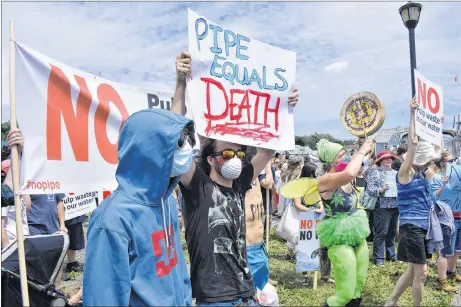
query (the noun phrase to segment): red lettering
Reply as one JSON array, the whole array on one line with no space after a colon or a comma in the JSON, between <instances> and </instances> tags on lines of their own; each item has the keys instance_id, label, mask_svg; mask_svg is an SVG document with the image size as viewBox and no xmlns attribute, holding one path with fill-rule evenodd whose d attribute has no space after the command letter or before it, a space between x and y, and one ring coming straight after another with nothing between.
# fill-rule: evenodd
<instances>
[{"instance_id":1,"label":"red lettering","mask_svg":"<svg viewBox=\"0 0 461 307\"><path fill-rule=\"evenodd\" d=\"M307 227L307 221L305 220L301 220L300 228L302 229L306 229Z\"/></svg>"},{"instance_id":2,"label":"red lettering","mask_svg":"<svg viewBox=\"0 0 461 307\"><path fill-rule=\"evenodd\" d=\"M218 81L213 80L215 79L209 78L201 77L201 80L206 83L206 97L207 111L209 112L204 114L205 118L209 120L220 120L226 118L228 112L229 104L228 96L227 95L225 89L222 84ZM226 107L223 113L219 115L212 115L211 112L211 99L210 86L211 84L215 85L219 90L221 90L224 95L224 99L226 103Z\"/></svg>"},{"instance_id":3,"label":"red lettering","mask_svg":"<svg viewBox=\"0 0 461 307\"><path fill-rule=\"evenodd\" d=\"M60 68L51 64L51 70L48 82L47 103L47 124L46 132L47 160L62 160L61 141L61 115L66 126L69 139L76 161L88 161L89 156L88 145L88 115L91 104L92 98L84 79L76 75L74 75L80 90L77 100L75 114L73 107L71 96L71 86L68 79Z\"/></svg>"},{"instance_id":4,"label":"red lettering","mask_svg":"<svg viewBox=\"0 0 461 307\"><path fill-rule=\"evenodd\" d=\"M419 79L417 80L418 90L418 104L422 105L425 109L429 108L430 112L436 114L439 112L440 108L440 98L438 93L435 89L431 87L427 88L427 87L426 83L425 83ZM432 96L434 96L434 99L432 99Z\"/></svg>"},{"instance_id":5,"label":"red lettering","mask_svg":"<svg viewBox=\"0 0 461 307\"><path fill-rule=\"evenodd\" d=\"M439 112L440 106L440 100L439 96L437 92L434 88L430 87L427 92L428 105L429 109L432 113L436 114ZM435 98L435 102L434 106L432 103L433 101L431 98L433 95Z\"/></svg>"},{"instance_id":6,"label":"red lettering","mask_svg":"<svg viewBox=\"0 0 461 307\"><path fill-rule=\"evenodd\" d=\"M270 108L271 94L253 90L230 89L228 94L222 84L218 81L211 78L202 77L200 80L206 84L206 105L207 109L204 113L204 118L207 119L207 126L205 132L208 136L212 134L231 135L243 136L247 138L252 138L256 141L268 141L274 138L279 138L280 136L273 133L279 131L279 120L280 98L278 97L274 108ZM212 84L218 90L223 93L225 108L221 114L212 114L211 89ZM263 118L263 122L259 122L259 106L262 98L264 99ZM272 124L269 123L268 116L271 112L274 116L274 120ZM242 120L242 113L246 109L246 119ZM250 95L254 100L254 104L250 105ZM242 95L241 101L235 97L239 95ZM250 114L252 110L255 114Z\"/></svg>"},{"instance_id":7,"label":"red lettering","mask_svg":"<svg viewBox=\"0 0 461 307\"><path fill-rule=\"evenodd\" d=\"M425 109L426 107L426 84L423 82L418 78L417 82L418 86L418 104L421 104Z\"/></svg>"},{"instance_id":8,"label":"red lettering","mask_svg":"<svg viewBox=\"0 0 461 307\"><path fill-rule=\"evenodd\" d=\"M174 248L175 246L174 241L171 241L169 246L166 248L168 263L162 260L158 260L155 264L156 270L158 277L162 277L170 274L172 268L178 264L178 258L176 250ZM154 252L154 256L157 258L162 257L163 253L162 247L160 243L161 241L165 241L165 233L163 229L151 234L151 238ZM172 239L174 236L174 230L173 225L170 225L170 234Z\"/></svg>"},{"instance_id":9,"label":"red lettering","mask_svg":"<svg viewBox=\"0 0 461 307\"><path fill-rule=\"evenodd\" d=\"M312 220L308 220L307 223L307 228L310 229L312 228L313 224Z\"/></svg>"},{"instance_id":10,"label":"red lettering","mask_svg":"<svg viewBox=\"0 0 461 307\"><path fill-rule=\"evenodd\" d=\"M120 133L121 128L128 117L129 116L122 100L117 92L108 84L99 84L97 92L99 103L98 107L95 113L95 120L94 124L96 141L100 153L104 160L109 163L114 164L118 163L117 151L118 145L118 137L116 143L112 144L108 138L107 133L107 120L110 114L109 102L113 103L121 114L122 118L122 123L119 129Z\"/></svg>"}]
</instances>

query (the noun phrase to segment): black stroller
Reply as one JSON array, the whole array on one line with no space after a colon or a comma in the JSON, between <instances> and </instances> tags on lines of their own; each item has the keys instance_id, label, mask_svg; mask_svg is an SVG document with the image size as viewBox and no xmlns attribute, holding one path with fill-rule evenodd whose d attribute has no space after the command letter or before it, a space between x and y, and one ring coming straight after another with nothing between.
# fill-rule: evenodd
<instances>
[{"instance_id":1,"label":"black stroller","mask_svg":"<svg viewBox=\"0 0 461 307\"><path fill-rule=\"evenodd\" d=\"M64 260L69 244L69 236L65 233L57 233L52 235L42 235L28 236L24 237L24 244L28 284L29 298L30 307L61 307L68 306L66 297L56 291L54 285L59 272L63 264ZM13 241L6 249L2 251L2 270L1 274L2 306L22 306L22 301L19 269L18 250L17 241Z\"/></svg>"}]
</instances>

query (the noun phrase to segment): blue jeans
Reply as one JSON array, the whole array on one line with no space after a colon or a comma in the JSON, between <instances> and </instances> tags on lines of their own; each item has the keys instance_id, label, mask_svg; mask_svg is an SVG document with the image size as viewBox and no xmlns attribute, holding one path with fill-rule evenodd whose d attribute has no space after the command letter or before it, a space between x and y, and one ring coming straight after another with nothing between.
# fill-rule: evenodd
<instances>
[{"instance_id":1,"label":"blue jeans","mask_svg":"<svg viewBox=\"0 0 461 307\"><path fill-rule=\"evenodd\" d=\"M231 301L219 302L207 302L201 301L203 302L197 302L196 305L197 307L202 306L210 306L225 307L244 306L261 306L253 299L248 299L245 303L241 298L236 300Z\"/></svg>"},{"instance_id":2,"label":"blue jeans","mask_svg":"<svg viewBox=\"0 0 461 307\"><path fill-rule=\"evenodd\" d=\"M376 208L373 213L374 221L374 231L373 252L373 256L374 262L383 262L385 258L385 250L387 253L387 260L396 259L395 247L395 243L399 216L399 212L397 208L386 209L384 208Z\"/></svg>"},{"instance_id":3,"label":"blue jeans","mask_svg":"<svg viewBox=\"0 0 461 307\"><path fill-rule=\"evenodd\" d=\"M444 225L442 225L443 237L443 242L444 246L440 253L444 257L448 258L454 256L455 252L457 253L461 252L461 219L455 219L454 222L455 227L455 231L450 236L449 231L449 227Z\"/></svg>"}]
</instances>

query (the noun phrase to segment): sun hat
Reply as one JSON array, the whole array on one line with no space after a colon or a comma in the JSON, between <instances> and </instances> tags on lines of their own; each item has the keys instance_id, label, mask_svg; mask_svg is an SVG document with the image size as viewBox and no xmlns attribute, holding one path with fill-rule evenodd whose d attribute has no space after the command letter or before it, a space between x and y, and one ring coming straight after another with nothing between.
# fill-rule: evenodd
<instances>
[{"instance_id":1,"label":"sun hat","mask_svg":"<svg viewBox=\"0 0 461 307\"><path fill-rule=\"evenodd\" d=\"M431 143L426 141L420 141L417 146L415 156L413 163L414 165L418 166L422 166L426 165L432 161L441 157L441 147L437 146L435 146Z\"/></svg>"},{"instance_id":2,"label":"sun hat","mask_svg":"<svg viewBox=\"0 0 461 307\"><path fill-rule=\"evenodd\" d=\"M394 155L386 151L384 151L379 153L378 153L377 157L375 161L375 164L378 165L384 160L390 158L393 160L397 159L396 158Z\"/></svg>"}]
</instances>

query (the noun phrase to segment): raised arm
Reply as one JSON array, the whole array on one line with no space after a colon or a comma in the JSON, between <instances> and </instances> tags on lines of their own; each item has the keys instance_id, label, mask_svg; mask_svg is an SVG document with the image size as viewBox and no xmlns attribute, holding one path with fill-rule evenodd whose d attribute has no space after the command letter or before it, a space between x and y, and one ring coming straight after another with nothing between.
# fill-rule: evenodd
<instances>
[{"instance_id":1,"label":"raised arm","mask_svg":"<svg viewBox=\"0 0 461 307\"><path fill-rule=\"evenodd\" d=\"M171 111L185 117L186 111L185 96L187 83L186 82L186 78L190 76L191 72L191 55L187 52L182 52L176 59L176 76L177 74L176 87L175 92L171 109ZM196 169L195 161L193 161L189 170L181 177L180 181L184 186L188 186L192 179Z\"/></svg>"},{"instance_id":2,"label":"raised arm","mask_svg":"<svg viewBox=\"0 0 461 307\"><path fill-rule=\"evenodd\" d=\"M364 158L372 148L373 144L371 140L367 140L361 147L360 150L353 155L350 162L344 171L340 172L332 173L327 173L319 179L319 193L329 192L333 192L340 187L352 182L359 172Z\"/></svg>"},{"instance_id":3,"label":"raised arm","mask_svg":"<svg viewBox=\"0 0 461 307\"><path fill-rule=\"evenodd\" d=\"M414 171L412 166L415 157L416 149L418 142L418 138L415 131L415 113L418 105L414 96L410 103L410 120L408 138L408 150L406 154L406 157L399 170L398 177L400 183L405 184L409 183L414 175Z\"/></svg>"},{"instance_id":4,"label":"raised arm","mask_svg":"<svg viewBox=\"0 0 461 307\"><path fill-rule=\"evenodd\" d=\"M171 111L180 115L185 116L186 112L185 96L186 88L186 79L191 73L191 58L190 54L186 52L182 52L176 59L176 76L177 74L176 87L175 92L171 109Z\"/></svg>"}]
</instances>

